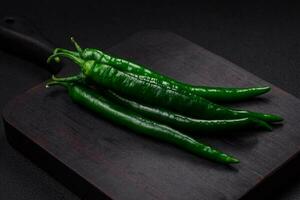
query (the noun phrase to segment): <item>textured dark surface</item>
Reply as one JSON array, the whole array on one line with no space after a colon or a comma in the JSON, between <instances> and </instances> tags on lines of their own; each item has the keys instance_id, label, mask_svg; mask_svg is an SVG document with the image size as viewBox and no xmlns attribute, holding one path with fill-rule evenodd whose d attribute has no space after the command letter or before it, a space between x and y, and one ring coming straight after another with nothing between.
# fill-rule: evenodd
<instances>
[{"instance_id":1,"label":"textured dark surface","mask_svg":"<svg viewBox=\"0 0 300 200\"><path fill-rule=\"evenodd\" d=\"M130 200L135 199L208 199L238 199L293 157L299 152L300 138L298 131L298 120L300 116L300 100L278 88L262 80L220 57L213 54L185 39L172 33L160 31L144 31L134 35L107 51L150 67L155 70L182 81L198 85L234 86L245 87L256 85L268 85L272 86L272 91L263 97L235 105L251 110L269 113L277 113L285 118L284 126L279 126L272 133L252 131L239 137L199 137L202 141L239 158L241 163L231 167L219 165L182 151L167 144L136 135L131 131L127 131L100 118L72 103L63 89L53 88L46 90L43 83L35 87L11 102L4 110L4 119L10 124L49 154L72 170L88 183L111 198L117 200L126 199ZM75 191L86 194L89 190L80 182ZM65 68L63 73L69 73L76 70ZM22 142L18 144L22 150L25 146ZM72 180L65 184L75 184ZM32 152L29 157L36 156Z\"/></svg>"},{"instance_id":2,"label":"textured dark surface","mask_svg":"<svg viewBox=\"0 0 300 200\"><path fill-rule=\"evenodd\" d=\"M232 3L202 2L198 4L176 3L148 3L142 2L138 4L113 2L105 4L98 1L80 2L68 2L42 1L36 2L11 0L1 2L0 16L11 15L17 15L27 17L41 28L42 32L57 44L66 47L70 45L66 37L73 34L83 43L90 46L108 47L124 39L129 35L140 30L153 28L169 30L179 34L237 64L247 70L295 95L300 98L299 82L300 72L299 64L300 26L299 5L270 2ZM4 135L3 127L1 124L0 139L0 199L78 199L73 194L9 146ZM46 79L49 74L32 64L0 51L0 87L1 91L0 108L11 98L29 88ZM279 189L273 190L273 199L300 199L300 183L299 176L294 176L287 185L282 185Z\"/></svg>"}]
</instances>

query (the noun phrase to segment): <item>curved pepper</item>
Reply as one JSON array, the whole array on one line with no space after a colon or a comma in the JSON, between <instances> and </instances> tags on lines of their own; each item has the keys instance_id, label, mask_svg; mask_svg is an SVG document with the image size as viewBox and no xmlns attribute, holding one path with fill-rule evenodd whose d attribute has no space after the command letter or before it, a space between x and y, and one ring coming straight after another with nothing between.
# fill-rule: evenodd
<instances>
[{"instance_id":1,"label":"curved pepper","mask_svg":"<svg viewBox=\"0 0 300 200\"><path fill-rule=\"evenodd\" d=\"M199 142L194 139L175 130L169 127L150 120L144 118L122 107L112 103L106 99L102 96L85 86L68 82L64 82L55 80L51 80L53 81L48 82L47 86L56 85L61 85L67 88L69 95L73 101L82 105L94 112L107 119L119 125L121 125L140 134L149 136L158 139L162 141L168 142L188 151L205 158L225 164L239 163L239 160L233 157L219 151L211 147Z\"/></svg>"},{"instance_id":2,"label":"curved pepper","mask_svg":"<svg viewBox=\"0 0 300 200\"><path fill-rule=\"evenodd\" d=\"M122 71L131 73L136 74L141 76L150 77L164 81L181 88L212 101L219 102L229 102L245 100L265 93L270 91L271 87L259 87L237 88L209 87L210 86L196 86L181 82L178 81L170 77L160 74L141 65L136 64L127 60L121 58L117 58L107 54L97 49L89 48L85 48L83 51L81 48L71 36L71 40L76 48L77 52L71 51L65 49L59 48L55 49L54 54L59 53L64 53L71 54L75 56L79 57L84 60L94 60L99 63L107 64L116 68Z\"/></svg>"},{"instance_id":3,"label":"curved pepper","mask_svg":"<svg viewBox=\"0 0 300 200\"><path fill-rule=\"evenodd\" d=\"M61 57L66 57L78 64L81 68L82 73L81 76L70 77L72 78L85 78L100 86L108 88L127 97L133 98L140 102L143 102L147 104L167 108L174 111L205 119L233 119L249 117L251 118L255 118L269 122L275 122L284 120L280 117L275 115L253 112L242 110L237 110L224 107L211 102L180 87L171 84L163 80L150 77L141 76L136 74L126 73L108 65L99 63L93 60L84 60L80 58L64 52L65 53L56 53L50 56L48 60L49 61L54 58Z\"/></svg>"},{"instance_id":4,"label":"curved pepper","mask_svg":"<svg viewBox=\"0 0 300 200\"><path fill-rule=\"evenodd\" d=\"M133 100L131 100L121 96L110 90L101 90L101 94L106 97L112 101L117 103L130 109L135 112L144 116L150 119L161 122L170 126L171 127L181 130L190 131L188 132L195 133L201 131L202 133L213 132L221 131L223 133L227 131L234 131L249 128L262 128L270 131L273 129L270 125L263 121L251 118L230 119L216 120L207 120L191 118L171 111L168 111L162 108L155 107L151 107L147 105L141 104Z\"/></svg>"}]
</instances>

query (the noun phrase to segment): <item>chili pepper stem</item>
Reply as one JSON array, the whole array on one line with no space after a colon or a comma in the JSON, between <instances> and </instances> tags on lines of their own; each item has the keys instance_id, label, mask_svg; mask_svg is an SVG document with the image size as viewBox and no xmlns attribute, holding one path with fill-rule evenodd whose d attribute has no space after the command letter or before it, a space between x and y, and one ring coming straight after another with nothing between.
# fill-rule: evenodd
<instances>
[{"instance_id":1,"label":"chili pepper stem","mask_svg":"<svg viewBox=\"0 0 300 200\"><path fill-rule=\"evenodd\" d=\"M70 37L71 42L74 44L75 48L80 55L82 52L82 50L79 44L75 41L74 37Z\"/></svg>"},{"instance_id":2,"label":"chili pepper stem","mask_svg":"<svg viewBox=\"0 0 300 200\"><path fill-rule=\"evenodd\" d=\"M48 88L54 85L60 85L65 87L68 88L73 84L69 82L67 82L54 80L50 80L52 81L47 82L45 87Z\"/></svg>"},{"instance_id":3,"label":"chili pepper stem","mask_svg":"<svg viewBox=\"0 0 300 200\"><path fill-rule=\"evenodd\" d=\"M72 54L74 56L80 57L80 54L77 52L69 50L62 48L55 48L53 52L53 54L61 53L65 53Z\"/></svg>"},{"instance_id":4,"label":"chili pepper stem","mask_svg":"<svg viewBox=\"0 0 300 200\"><path fill-rule=\"evenodd\" d=\"M57 58L64 57L68 58L80 66L82 66L82 65L84 62L84 60L79 57L76 56L70 53L64 52L58 52L60 53L55 53L48 57L47 62L48 63L50 63L52 60L53 58L57 63Z\"/></svg>"},{"instance_id":5,"label":"chili pepper stem","mask_svg":"<svg viewBox=\"0 0 300 200\"><path fill-rule=\"evenodd\" d=\"M81 73L79 74L74 76L64 77L63 78L55 77L56 76L52 75L52 80L57 81L72 82L77 82L82 81L85 77L83 73Z\"/></svg>"}]
</instances>

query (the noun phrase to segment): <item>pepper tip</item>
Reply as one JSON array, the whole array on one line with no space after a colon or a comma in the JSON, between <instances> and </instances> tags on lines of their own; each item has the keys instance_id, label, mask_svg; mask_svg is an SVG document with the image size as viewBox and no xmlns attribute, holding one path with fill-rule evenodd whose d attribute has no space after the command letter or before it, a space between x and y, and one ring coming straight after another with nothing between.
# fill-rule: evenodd
<instances>
[{"instance_id":1,"label":"pepper tip","mask_svg":"<svg viewBox=\"0 0 300 200\"><path fill-rule=\"evenodd\" d=\"M228 160L230 164L236 164L240 163L240 160L236 158L232 157Z\"/></svg>"}]
</instances>

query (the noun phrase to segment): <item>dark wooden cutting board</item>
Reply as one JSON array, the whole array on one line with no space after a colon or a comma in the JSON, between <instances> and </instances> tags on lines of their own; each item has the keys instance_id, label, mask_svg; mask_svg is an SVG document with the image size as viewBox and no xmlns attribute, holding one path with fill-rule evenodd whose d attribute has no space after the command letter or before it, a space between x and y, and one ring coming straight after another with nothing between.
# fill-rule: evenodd
<instances>
[{"instance_id":1,"label":"dark wooden cutting board","mask_svg":"<svg viewBox=\"0 0 300 200\"><path fill-rule=\"evenodd\" d=\"M262 184L259 184L298 154L300 145L300 101L293 96L222 58L173 33L158 31L145 31L134 35L125 41L107 50L113 54L127 58L182 81L194 84L204 85L244 87L248 86L267 85L272 86L272 91L262 97L234 105L255 111L279 114L285 118L284 126L277 126L273 132L253 131L239 133L235 136L202 136L196 137L201 140L240 159L242 163L231 166L225 166L211 162L181 150L171 145L138 135L121 127L116 126L73 103L69 98L64 89L57 87L46 89L43 83L27 91L10 102L5 108L3 114L8 139L10 143L77 193L85 199L105 196L115 200L156 199L188 200L201 199L228 199L232 200L239 199ZM75 70L69 68L63 73L69 73Z\"/></svg>"}]
</instances>

